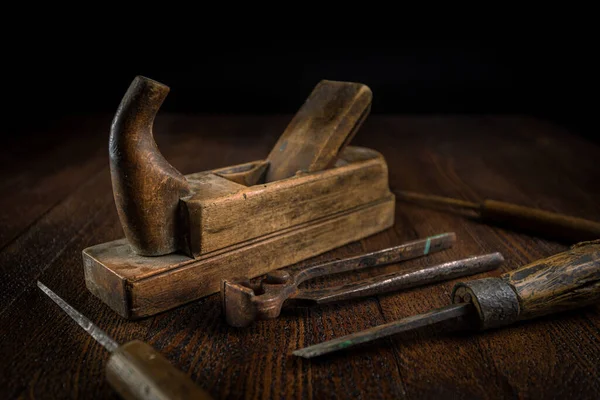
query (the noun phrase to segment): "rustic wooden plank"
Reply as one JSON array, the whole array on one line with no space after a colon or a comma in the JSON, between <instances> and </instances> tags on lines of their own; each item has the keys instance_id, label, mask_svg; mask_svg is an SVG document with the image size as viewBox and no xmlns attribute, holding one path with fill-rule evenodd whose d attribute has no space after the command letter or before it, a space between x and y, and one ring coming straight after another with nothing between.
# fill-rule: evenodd
<instances>
[{"instance_id":1,"label":"rustic wooden plank","mask_svg":"<svg viewBox=\"0 0 600 400\"><path fill-rule=\"evenodd\" d=\"M543 121L528 118L520 120L508 119L502 121L502 123L519 132L527 147L535 148L533 152L540 160L553 160L545 166L551 170L546 175L551 177L558 176L557 182L565 181L570 183L568 189L555 186L549 196L544 196L539 200L548 203L547 207L552 207L560 210L567 208L568 212L596 220L600 220L597 206L600 201L600 190L594 189L595 185L600 179L600 170L596 163L597 155L600 150L600 145L572 134L557 126Z\"/></svg>"},{"instance_id":2,"label":"rustic wooden plank","mask_svg":"<svg viewBox=\"0 0 600 400\"><path fill-rule=\"evenodd\" d=\"M4 272L6 279L0 283L0 310L3 310L19 297L22 291L32 283L81 233L86 230L90 220L102 214L107 217L111 210L110 186L106 185L108 176L106 169L91 179L79 189L79 193L85 193L84 202L81 196L73 196L67 199L37 222L35 229L31 229L14 241L0 253L0 264L5 265Z\"/></svg>"},{"instance_id":3,"label":"rustic wooden plank","mask_svg":"<svg viewBox=\"0 0 600 400\"><path fill-rule=\"evenodd\" d=\"M0 326L6 327L0 347L3 360L1 373L7 383L0 385L3 398L14 398L19 394L35 397L86 397L86 393L95 393L99 396L110 395L111 391L103 385L99 386L83 376L102 376L107 355L104 349L96 343L47 297L35 285L35 278L40 280L104 329L117 340L131 339L142 334L150 321L124 327L120 318L83 289L83 271L81 267L81 245L90 240L100 240L115 231L116 212L114 216L99 214L91 218L85 230L73 239L57 257L22 289L17 298L0 315Z\"/></svg>"},{"instance_id":4,"label":"rustic wooden plank","mask_svg":"<svg viewBox=\"0 0 600 400\"><path fill-rule=\"evenodd\" d=\"M393 225L394 196L389 196L381 201L356 209L295 227L194 259L178 254L171 254L149 260L134 254L125 239L101 244L85 249L83 255L86 274L86 282L88 289L124 317L135 319L156 314L219 291L223 279L234 279L241 276L252 278L339 247L386 229Z\"/></svg>"},{"instance_id":5,"label":"rustic wooden plank","mask_svg":"<svg viewBox=\"0 0 600 400\"><path fill-rule=\"evenodd\" d=\"M334 165L338 156L344 148L353 138L370 112L372 97L372 92L368 87L360 83L325 80L321 80L315 87L293 118L267 157L270 166L266 173L266 183L293 177L299 170L307 173L321 171Z\"/></svg>"},{"instance_id":6,"label":"rustic wooden plank","mask_svg":"<svg viewBox=\"0 0 600 400\"><path fill-rule=\"evenodd\" d=\"M0 249L5 246L29 227L69 194L103 167L106 160L105 141L111 119L101 116L94 121L79 119L63 121L51 126L45 134L38 134L22 145L3 147L0 158L0 191L4 194L0 198ZM71 135L71 129L77 130L81 134Z\"/></svg>"},{"instance_id":7,"label":"rustic wooden plank","mask_svg":"<svg viewBox=\"0 0 600 400\"><path fill-rule=\"evenodd\" d=\"M503 332L493 332L488 339L485 334L460 337L436 337L426 336L422 339L410 341L394 338L394 347L402 356L401 370L415 368L425 362L429 365L416 380L407 382L407 392L413 397L450 397L459 387L463 396L482 398L503 398L508 393L526 393L537 396L544 392L548 398L557 392L567 393L558 389L553 373L537 377L542 383L532 390L525 380L514 380L510 359L505 356L507 346L515 335L527 345L512 346L510 350L516 355L525 348L549 348L554 350L548 357L549 364L560 369L560 361L570 350L557 345L546 335L528 331L526 326L521 326L522 333L516 335L513 327ZM453 193L457 188L479 200L490 189L515 196L521 194L520 202L530 203L537 190L528 185L529 191L515 190L512 182L525 183L541 177L546 188L554 186L555 174L544 175L544 168L552 172L551 160L542 161L519 148L515 149L510 137L496 135L482 139L475 135L482 122L470 120L451 125L470 141L445 141L436 135L437 142L427 149L433 153L429 155L437 169L418 168L421 177L428 172L441 175L434 188L422 184L436 178L432 176L423 180L414 180L411 174L402 175L415 190ZM456 259L481 249L479 238L485 237L485 248L501 251L509 261L503 270L514 269L525 261L532 261L563 249L561 245L538 246L540 241L517 233L507 232L465 220L457 224L457 217L428 210L415 211L409 217L417 229L424 230L421 235L433 234L432 227L424 222L435 221L436 226L457 231L457 237L467 238L448 253L455 252ZM382 308L387 321L404 317L448 304L450 291L455 281L441 284L444 290L425 288L382 298ZM579 336L587 337L587 348L595 348L587 358L598 360L598 330L582 328L570 323ZM393 159L402 162L402 166L390 163L390 171L411 171L410 164L418 165L420 160L411 159L410 153ZM585 397L591 397L598 392L598 376L586 390L578 390ZM506 161L508 155L512 155L515 162L528 168L526 172L511 170ZM498 132L502 130L488 127L478 132ZM427 362L432 354L437 354L437 363ZM600 320L596 314L591 326L596 327ZM474 157L468 154L486 154L485 159ZM413 215L428 213L416 222ZM491 146L495 152L485 152L483 146ZM562 189L568 187L568 180L562 180ZM572 385L575 385L572 374L566 373L565 379L570 376ZM497 357L502 357L506 363L496 363ZM498 271L483 275L496 276ZM566 210L576 210L575 204ZM462 366L448 369L447 365ZM546 321L550 326L558 322ZM496 186L486 185L490 180ZM432 259L443 255L433 254ZM467 235L460 234L465 228ZM489 235L494 230L499 234ZM415 309L410 304L420 305ZM433 386L426 382L437 382ZM568 369L561 368L564 374Z\"/></svg>"},{"instance_id":8,"label":"rustic wooden plank","mask_svg":"<svg viewBox=\"0 0 600 400\"><path fill-rule=\"evenodd\" d=\"M106 352L48 300L35 286L35 279L42 280L121 342L144 336L145 327L153 323L151 319L134 323L126 323L115 313L92 296L85 288L81 258L81 250L89 245L122 237L122 232L114 208L108 173L107 168L77 190L68 198L44 216L28 234L19 238L0 254L8 278L2 291L3 308L0 313L1 327L8 327L0 352L3 358L0 388L0 398L24 397L89 397L110 398L115 396L103 380ZM229 126L209 118L179 127L176 122L167 118L159 127L169 128L173 136L191 128L192 132L206 129L209 137L182 140L172 144L165 140L165 153L182 170L195 170L199 161L207 161L204 167L223 161L217 167L225 165L236 157L253 156L268 149L259 142L236 153L229 151L237 139L223 137L220 128L228 130ZM250 118L245 121L244 127L262 129L263 121ZM198 147L194 157L182 150L189 150L191 144ZM219 158L210 158L221 146L223 150ZM98 377L79 379L81 375ZM210 146L199 146L200 140ZM50 364L42 361L52 360Z\"/></svg>"},{"instance_id":9,"label":"rustic wooden plank","mask_svg":"<svg viewBox=\"0 0 600 400\"><path fill-rule=\"evenodd\" d=\"M218 296L211 296L154 317L133 322L123 320L84 288L81 249L122 236L110 191L107 170L96 176L97 189L84 185L44 215L33 227L0 252L5 279L0 282L4 307L0 312L0 398L118 398L103 379L107 354L34 286L36 277L41 280L121 342L143 338L217 398L574 398L597 398L600 391L600 309L595 307L478 334L440 334L433 331L389 339L348 352L308 361L290 357L291 350L447 304L453 281L331 306L285 310L277 320L260 321L243 330L229 328L222 319ZM374 148L386 157L392 187L478 201L490 197L600 220L596 182L599 171L593 160L600 159L598 147L539 121L519 118L427 117L370 117L352 143ZM394 228L316 258L321 261L377 249L408 240L448 231L456 231L458 242L452 249L397 265L316 280L308 286L336 284L416 265L426 265L497 250L505 254L506 265L488 275L497 275L564 249L565 245L485 225L453 213L398 203ZM264 158L289 120L289 116L268 117L172 116L158 117L157 142L170 162L185 174ZM16 273L24 275L14 282Z\"/></svg>"},{"instance_id":10,"label":"rustic wooden plank","mask_svg":"<svg viewBox=\"0 0 600 400\"><path fill-rule=\"evenodd\" d=\"M320 366L311 365L289 355L293 350L304 344L308 334L323 338L322 328L331 326L335 330L364 328L361 315L369 315L372 324L381 321L376 303L372 298L367 304L359 304L354 307L338 307L315 310L294 309L285 311L280 318L270 321L259 321L247 329L241 330L228 327L222 318L218 296L211 296L189 306L156 316L155 322L147 334L147 340L174 359L178 359L183 368L188 368L193 378L210 382L209 390L218 398L300 398L347 397L365 390L376 397L396 397L401 394L401 385L391 353L385 351L366 359L332 365L326 363ZM322 261L364 251L357 243L312 259L311 262ZM342 375L361 384L345 385ZM378 382L378 377L389 376L394 377L386 382ZM365 368L373 372L368 376L362 375ZM180 329L184 323L187 329Z\"/></svg>"}]
</instances>

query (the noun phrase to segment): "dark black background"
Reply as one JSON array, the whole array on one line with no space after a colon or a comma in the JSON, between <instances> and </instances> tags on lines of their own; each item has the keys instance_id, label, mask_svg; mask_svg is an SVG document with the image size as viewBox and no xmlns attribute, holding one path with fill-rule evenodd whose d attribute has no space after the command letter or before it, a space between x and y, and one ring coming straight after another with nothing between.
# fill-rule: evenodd
<instances>
[{"instance_id":1,"label":"dark black background","mask_svg":"<svg viewBox=\"0 0 600 400\"><path fill-rule=\"evenodd\" d=\"M343 41L335 40L248 42L218 42L183 49L159 44L154 49L136 48L134 41L126 49L107 46L95 48L83 44L22 48L5 63L11 72L4 77L12 110L7 115L16 127L7 134L41 132L50 121L71 115L101 112L114 113L131 80L138 74L157 80L171 87L171 91L161 111L193 113L294 113L320 79L356 81L369 85L374 93L372 114L421 114L454 113L524 114L546 119L569 128L573 133L595 138L595 108L597 63L593 43L576 37L561 40L459 41Z\"/></svg>"}]
</instances>

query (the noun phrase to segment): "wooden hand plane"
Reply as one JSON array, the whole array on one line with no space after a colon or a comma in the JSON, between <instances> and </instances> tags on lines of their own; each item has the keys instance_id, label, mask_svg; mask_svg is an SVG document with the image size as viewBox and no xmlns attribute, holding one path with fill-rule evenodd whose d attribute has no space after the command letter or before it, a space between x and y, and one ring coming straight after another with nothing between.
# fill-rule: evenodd
<instances>
[{"instance_id":1,"label":"wooden hand plane","mask_svg":"<svg viewBox=\"0 0 600 400\"><path fill-rule=\"evenodd\" d=\"M371 149L347 145L370 113L372 94L368 87L358 83L322 80L318 84L293 118L266 159L218 169L183 175L167 162L158 149L152 134L153 121L169 90L167 86L139 75L133 80L112 121L109 144L110 167L114 199L125 238L83 249L83 262L87 288L124 318L133 319L149 316L218 292L222 281L239 277L252 278L301 261L389 228L394 224L395 199L389 189L387 165L382 155Z\"/></svg>"}]
</instances>

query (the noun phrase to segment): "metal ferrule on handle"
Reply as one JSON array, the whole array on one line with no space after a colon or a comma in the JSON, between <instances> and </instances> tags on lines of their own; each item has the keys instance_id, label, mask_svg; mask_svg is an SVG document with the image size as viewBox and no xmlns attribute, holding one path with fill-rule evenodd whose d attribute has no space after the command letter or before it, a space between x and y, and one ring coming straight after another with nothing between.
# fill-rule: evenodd
<instances>
[{"instance_id":1,"label":"metal ferrule on handle","mask_svg":"<svg viewBox=\"0 0 600 400\"><path fill-rule=\"evenodd\" d=\"M583 242L573 246L568 250L550 257L530 263L514 271L504 274L499 278L486 278L457 284L453 290L452 299L453 303L472 303L478 312L481 330L499 327L523 320L527 320L562 311L573 309L600 302L600 240L588 242Z\"/></svg>"}]
</instances>

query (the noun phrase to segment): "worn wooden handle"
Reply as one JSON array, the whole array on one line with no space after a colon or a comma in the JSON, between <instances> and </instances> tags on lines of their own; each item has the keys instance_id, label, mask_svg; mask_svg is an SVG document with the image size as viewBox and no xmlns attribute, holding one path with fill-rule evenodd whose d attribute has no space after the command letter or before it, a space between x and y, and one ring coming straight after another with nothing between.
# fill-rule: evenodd
<instances>
[{"instance_id":1,"label":"worn wooden handle","mask_svg":"<svg viewBox=\"0 0 600 400\"><path fill-rule=\"evenodd\" d=\"M146 343L139 341L131 341L115 350L108 361L106 373L108 382L124 399L130 400L162 399L166 400L185 399L211 399L210 395L200 388L186 375L171 364L167 359Z\"/></svg>"},{"instance_id":2,"label":"worn wooden handle","mask_svg":"<svg viewBox=\"0 0 600 400\"><path fill-rule=\"evenodd\" d=\"M485 200L481 205L480 213L482 219L498 224L531 232L545 236L568 241L572 243L600 239L600 223L584 219L567 216L560 214L493 200Z\"/></svg>"},{"instance_id":3,"label":"worn wooden handle","mask_svg":"<svg viewBox=\"0 0 600 400\"><path fill-rule=\"evenodd\" d=\"M268 156L269 165L265 179L267 183L288 178L294 176L299 171L307 173L319 171L332 167L341 151L351 140L365 120L370 112L372 97L372 92L367 86L359 83L322 80L314 89L308 98L290 122Z\"/></svg>"},{"instance_id":4,"label":"worn wooden handle","mask_svg":"<svg viewBox=\"0 0 600 400\"><path fill-rule=\"evenodd\" d=\"M111 177L116 208L126 237L133 251L141 256L159 256L172 253L185 247L184 239L178 234L180 221L178 215L181 197L190 194L189 184L184 176L169 163L159 151L153 136L154 118L170 90L167 86L143 76L136 76L121 102L112 122L109 143L109 156Z\"/></svg>"},{"instance_id":5,"label":"worn wooden handle","mask_svg":"<svg viewBox=\"0 0 600 400\"><path fill-rule=\"evenodd\" d=\"M517 295L519 303L519 320L529 319L557 312L576 308L595 303L600 301L600 240L585 242L572 246L569 250L550 257L529 264L519 269L503 275L502 278L509 283Z\"/></svg>"}]
</instances>

